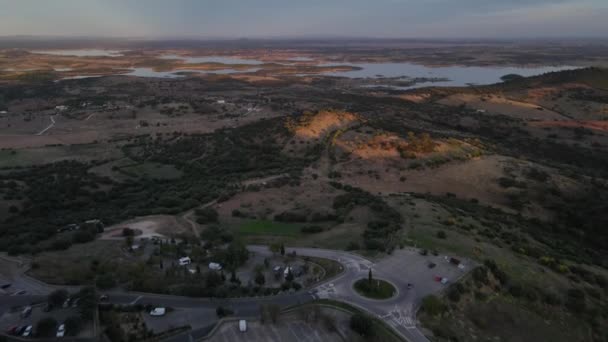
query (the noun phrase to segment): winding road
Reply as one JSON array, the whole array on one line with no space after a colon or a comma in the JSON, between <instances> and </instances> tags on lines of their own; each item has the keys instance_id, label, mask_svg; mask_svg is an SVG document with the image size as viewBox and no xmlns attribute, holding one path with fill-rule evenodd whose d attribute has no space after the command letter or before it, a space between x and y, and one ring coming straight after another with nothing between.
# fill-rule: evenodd
<instances>
[{"instance_id":1,"label":"winding road","mask_svg":"<svg viewBox=\"0 0 608 342\"><path fill-rule=\"evenodd\" d=\"M39 136L44 134L44 133L50 129L54 126L56 122L54 118L54 116L50 116L51 124L45 128L41 131L35 134Z\"/></svg>"}]
</instances>

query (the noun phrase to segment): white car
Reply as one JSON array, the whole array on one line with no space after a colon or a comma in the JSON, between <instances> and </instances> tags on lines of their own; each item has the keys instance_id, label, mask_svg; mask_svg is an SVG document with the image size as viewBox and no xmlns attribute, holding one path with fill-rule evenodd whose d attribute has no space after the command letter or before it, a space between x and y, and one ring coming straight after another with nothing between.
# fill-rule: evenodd
<instances>
[{"instance_id":1,"label":"white car","mask_svg":"<svg viewBox=\"0 0 608 342\"><path fill-rule=\"evenodd\" d=\"M28 325L22 334L23 337L29 337L31 335L33 327L31 326L33 325L29 325L29 327Z\"/></svg>"},{"instance_id":2,"label":"white car","mask_svg":"<svg viewBox=\"0 0 608 342\"><path fill-rule=\"evenodd\" d=\"M58 328L57 330L56 337L64 337L65 333L65 324L61 324Z\"/></svg>"},{"instance_id":3,"label":"white car","mask_svg":"<svg viewBox=\"0 0 608 342\"><path fill-rule=\"evenodd\" d=\"M154 308L149 314L152 316L164 316L166 313L166 309L162 307L158 307L160 308Z\"/></svg>"},{"instance_id":4,"label":"white car","mask_svg":"<svg viewBox=\"0 0 608 342\"><path fill-rule=\"evenodd\" d=\"M247 321L245 320L240 320L239 323L239 331L242 332L246 332L247 330Z\"/></svg>"}]
</instances>

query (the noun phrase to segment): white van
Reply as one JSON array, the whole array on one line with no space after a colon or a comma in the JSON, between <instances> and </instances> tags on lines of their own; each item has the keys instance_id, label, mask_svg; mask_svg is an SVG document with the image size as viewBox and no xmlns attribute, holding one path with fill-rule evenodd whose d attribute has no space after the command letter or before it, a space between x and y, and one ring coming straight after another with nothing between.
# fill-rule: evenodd
<instances>
[{"instance_id":1,"label":"white van","mask_svg":"<svg viewBox=\"0 0 608 342\"><path fill-rule=\"evenodd\" d=\"M191 264L191 259L188 257L184 257L179 259L179 265L181 266L185 266Z\"/></svg>"},{"instance_id":2,"label":"white van","mask_svg":"<svg viewBox=\"0 0 608 342\"><path fill-rule=\"evenodd\" d=\"M240 320L239 323L239 331L242 332L246 332L247 330L247 321L245 320Z\"/></svg>"}]
</instances>

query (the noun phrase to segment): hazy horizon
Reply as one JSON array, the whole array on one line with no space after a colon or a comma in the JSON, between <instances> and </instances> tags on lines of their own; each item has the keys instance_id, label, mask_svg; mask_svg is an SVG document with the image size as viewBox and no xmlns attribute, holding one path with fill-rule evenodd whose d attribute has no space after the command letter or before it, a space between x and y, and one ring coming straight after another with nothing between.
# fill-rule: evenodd
<instances>
[{"instance_id":1,"label":"hazy horizon","mask_svg":"<svg viewBox=\"0 0 608 342\"><path fill-rule=\"evenodd\" d=\"M593 0L574 1L570 0L518 0L507 3L495 0L462 0L457 3L447 0L377 0L372 3L364 0L314 0L298 3L275 0L259 0L254 3L235 0L213 1L179 0L170 2L158 0L142 2L127 2L115 0L58 0L43 3L33 0L0 0L3 10L0 14L0 36L7 37L22 36L76 38L88 37L154 39L269 39L370 38L403 39L507 39L604 38L608 28L608 2Z\"/></svg>"}]
</instances>

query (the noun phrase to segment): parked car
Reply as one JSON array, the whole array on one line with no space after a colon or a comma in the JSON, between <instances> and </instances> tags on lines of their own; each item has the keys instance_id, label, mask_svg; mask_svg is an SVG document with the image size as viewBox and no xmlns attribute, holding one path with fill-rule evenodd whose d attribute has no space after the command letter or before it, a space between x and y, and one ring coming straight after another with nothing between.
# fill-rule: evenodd
<instances>
[{"instance_id":1,"label":"parked car","mask_svg":"<svg viewBox=\"0 0 608 342\"><path fill-rule=\"evenodd\" d=\"M65 324L60 324L57 330L56 337L64 337L65 333Z\"/></svg>"},{"instance_id":2,"label":"parked car","mask_svg":"<svg viewBox=\"0 0 608 342\"><path fill-rule=\"evenodd\" d=\"M8 288L13 284L9 283L4 283L1 285L0 286L1 289L6 289Z\"/></svg>"},{"instance_id":3,"label":"parked car","mask_svg":"<svg viewBox=\"0 0 608 342\"><path fill-rule=\"evenodd\" d=\"M31 314L32 310L32 307L30 306L26 306L22 311L21 316L22 318L26 318L27 317Z\"/></svg>"},{"instance_id":4,"label":"parked car","mask_svg":"<svg viewBox=\"0 0 608 342\"><path fill-rule=\"evenodd\" d=\"M26 337L27 337L31 336L33 328L32 325L28 325L25 329L23 333L22 332L21 336Z\"/></svg>"},{"instance_id":5,"label":"parked car","mask_svg":"<svg viewBox=\"0 0 608 342\"><path fill-rule=\"evenodd\" d=\"M13 295L24 295L28 292L25 290L20 290L16 291Z\"/></svg>"},{"instance_id":6,"label":"parked car","mask_svg":"<svg viewBox=\"0 0 608 342\"><path fill-rule=\"evenodd\" d=\"M20 327L18 326L13 326L9 328L6 331L7 334L10 335L15 335Z\"/></svg>"},{"instance_id":7,"label":"parked car","mask_svg":"<svg viewBox=\"0 0 608 342\"><path fill-rule=\"evenodd\" d=\"M240 320L239 323L239 331L242 332L246 332L247 330L247 321L245 320Z\"/></svg>"},{"instance_id":8,"label":"parked car","mask_svg":"<svg viewBox=\"0 0 608 342\"><path fill-rule=\"evenodd\" d=\"M105 294L104 294L99 297L99 301L104 302L108 302L109 300L109 296Z\"/></svg>"},{"instance_id":9,"label":"parked car","mask_svg":"<svg viewBox=\"0 0 608 342\"><path fill-rule=\"evenodd\" d=\"M407 288L408 290L413 288L413 284L412 283L408 283L407 286Z\"/></svg>"},{"instance_id":10,"label":"parked car","mask_svg":"<svg viewBox=\"0 0 608 342\"><path fill-rule=\"evenodd\" d=\"M164 316L166 313L166 309L163 307L157 307L159 308L154 308L149 314L152 316Z\"/></svg>"}]
</instances>

